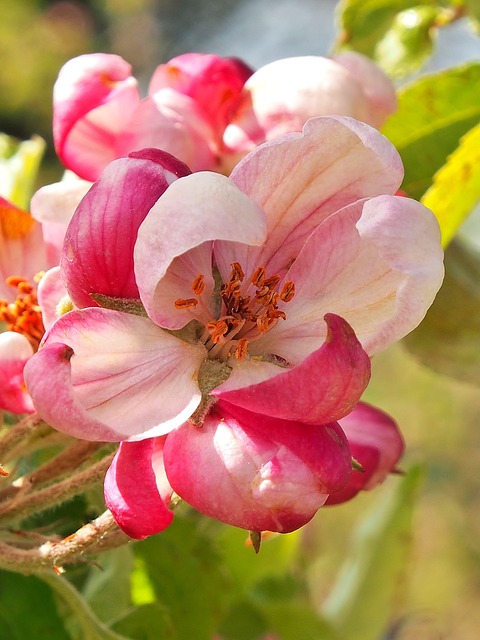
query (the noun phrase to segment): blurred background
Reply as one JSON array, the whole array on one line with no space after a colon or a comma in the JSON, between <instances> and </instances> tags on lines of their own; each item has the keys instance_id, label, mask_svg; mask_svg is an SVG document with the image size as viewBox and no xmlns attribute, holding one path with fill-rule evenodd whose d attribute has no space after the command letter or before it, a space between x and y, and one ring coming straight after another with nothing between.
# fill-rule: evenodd
<instances>
[{"instance_id":1,"label":"blurred background","mask_svg":"<svg viewBox=\"0 0 480 640\"><path fill-rule=\"evenodd\" d=\"M47 142L47 161L41 182L58 180L62 171L54 156L51 134L51 91L58 72L64 61L79 54L100 51L117 53L133 64L134 74L145 86L155 66L185 51L209 52L240 57L255 68L281 57L310 54L327 56L338 34L335 23L336 0L102 0L94 1L0 0L0 131L24 139L39 133ZM373 379L366 398L394 416L401 426L408 446L403 468L420 465L422 474L402 582L397 589L399 619L388 637L404 640L477 640L480 626L480 404L478 389L458 371L447 373L424 366L411 352L408 341L376 357L373 368ZM390 491L399 480L392 477L380 490L360 496L350 504L321 511L302 534L304 570L316 607L320 609L347 552L356 522ZM461 21L441 30L436 50L422 74L471 59L480 59L479 41ZM450 273L450 292L444 304L458 304L453 292L464 288L464 294L473 298L478 312L478 289L469 288L469 283L478 278L466 264L464 274ZM464 348L477 349L478 337ZM379 586L371 581L369 589Z\"/></svg>"}]
</instances>

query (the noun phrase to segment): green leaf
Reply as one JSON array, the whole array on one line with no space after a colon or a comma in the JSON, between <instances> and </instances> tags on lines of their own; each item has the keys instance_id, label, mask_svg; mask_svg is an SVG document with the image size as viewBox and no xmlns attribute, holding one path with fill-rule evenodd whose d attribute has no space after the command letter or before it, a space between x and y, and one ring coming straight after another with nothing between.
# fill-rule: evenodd
<instances>
[{"instance_id":1,"label":"green leaf","mask_svg":"<svg viewBox=\"0 0 480 640\"><path fill-rule=\"evenodd\" d=\"M71 640L67 632L57 610L53 594L49 587L36 577L0 571L0 626L3 638L11 640L24 640L38 638L44 638L50 640Z\"/></svg>"},{"instance_id":2,"label":"green leaf","mask_svg":"<svg viewBox=\"0 0 480 640\"><path fill-rule=\"evenodd\" d=\"M376 46L374 52L375 59L390 76L401 77L417 71L432 53L434 38L437 32L433 28L440 14L436 7L426 6L420 6L408 9L397 14L394 19L390 29Z\"/></svg>"},{"instance_id":3,"label":"green leaf","mask_svg":"<svg viewBox=\"0 0 480 640\"><path fill-rule=\"evenodd\" d=\"M159 603L149 603L135 608L118 620L113 626L114 630L119 633L124 634L136 640L167 640L179 638L174 629L167 611Z\"/></svg>"},{"instance_id":4,"label":"green leaf","mask_svg":"<svg viewBox=\"0 0 480 640\"><path fill-rule=\"evenodd\" d=\"M478 386L480 382L480 257L479 252L462 245L455 240L449 247L445 255L446 274L444 283L421 325L401 342L422 363L438 372Z\"/></svg>"},{"instance_id":5,"label":"green leaf","mask_svg":"<svg viewBox=\"0 0 480 640\"><path fill-rule=\"evenodd\" d=\"M445 247L452 239L462 223L475 207L480 199L480 125L478 125L462 137L459 147L450 155L445 165L435 174L433 184L427 191L421 201L434 212L440 224L442 235L442 243Z\"/></svg>"},{"instance_id":6,"label":"green leaf","mask_svg":"<svg viewBox=\"0 0 480 640\"><path fill-rule=\"evenodd\" d=\"M399 151L405 167L405 178L402 188L412 197L419 199L432 184L433 176L445 163L448 157L457 147L462 136L478 124L480 117L480 63L473 63L424 77L399 92L399 107L397 112L389 118L382 132L389 138Z\"/></svg>"},{"instance_id":7,"label":"green leaf","mask_svg":"<svg viewBox=\"0 0 480 640\"><path fill-rule=\"evenodd\" d=\"M339 637L329 624L316 613L313 608L305 604L291 602L289 603L283 603L273 604L265 608L265 612L267 616L269 628L280 640L310 640L314 639L323 640L339 640ZM361 636L353 635L344 637L358 640ZM373 636L369 636L369 640L371 640Z\"/></svg>"},{"instance_id":8,"label":"green leaf","mask_svg":"<svg viewBox=\"0 0 480 640\"><path fill-rule=\"evenodd\" d=\"M394 486L393 482L376 503L374 508L360 524L356 531L352 541L350 552L334 586L324 605L324 614L342 638L355 638L355 640L370 640L381 637L391 619L394 600L398 595L409 551L413 508L421 474L419 468L414 468Z\"/></svg>"},{"instance_id":9,"label":"green leaf","mask_svg":"<svg viewBox=\"0 0 480 640\"><path fill-rule=\"evenodd\" d=\"M30 140L20 142L4 134L0 134L0 195L24 210L28 210L31 196L33 192L38 171L45 148L45 141L36 135Z\"/></svg>"},{"instance_id":10,"label":"green leaf","mask_svg":"<svg viewBox=\"0 0 480 640\"><path fill-rule=\"evenodd\" d=\"M218 620L235 591L235 586L227 581L222 563L211 538L201 531L198 518L188 517L178 514L168 530L134 545L135 555L143 560L143 564L148 574L148 581L154 591L157 602L164 608L176 631L178 640L210 640L215 632Z\"/></svg>"}]
</instances>

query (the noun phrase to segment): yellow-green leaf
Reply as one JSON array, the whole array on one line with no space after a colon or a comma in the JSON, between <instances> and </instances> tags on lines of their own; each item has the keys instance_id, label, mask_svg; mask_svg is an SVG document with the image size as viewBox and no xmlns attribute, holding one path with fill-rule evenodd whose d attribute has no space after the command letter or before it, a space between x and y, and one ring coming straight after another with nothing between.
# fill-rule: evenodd
<instances>
[{"instance_id":1,"label":"yellow-green leaf","mask_svg":"<svg viewBox=\"0 0 480 640\"><path fill-rule=\"evenodd\" d=\"M422 202L434 212L440 224L442 235L442 243L444 247L449 243L464 220L472 211L480 199L480 126L479 124L462 137L459 147L450 155L445 165L435 174L433 183L422 198Z\"/></svg>"}]
</instances>

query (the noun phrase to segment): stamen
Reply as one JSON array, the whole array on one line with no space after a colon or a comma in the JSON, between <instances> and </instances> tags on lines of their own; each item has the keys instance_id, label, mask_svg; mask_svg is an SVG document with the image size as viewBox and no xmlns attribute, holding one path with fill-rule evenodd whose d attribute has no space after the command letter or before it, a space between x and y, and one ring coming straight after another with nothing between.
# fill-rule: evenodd
<instances>
[{"instance_id":1,"label":"stamen","mask_svg":"<svg viewBox=\"0 0 480 640\"><path fill-rule=\"evenodd\" d=\"M194 298L190 298L188 299L177 299L174 304L177 309L186 309L194 307L198 304L198 300Z\"/></svg>"},{"instance_id":2,"label":"stamen","mask_svg":"<svg viewBox=\"0 0 480 640\"><path fill-rule=\"evenodd\" d=\"M222 337L229 331L229 327L223 319L219 321L213 321L207 324L206 328L210 331L211 335L211 339L213 343L217 344Z\"/></svg>"},{"instance_id":3,"label":"stamen","mask_svg":"<svg viewBox=\"0 0 480 640\"><path fill-rule=\"evenodd\" d=\"M198 274L194 280L193 279L192 288L193 292L198 296L202 294L205 289L204 276L203 274Z\"/></svg>"},{"instance_id":4,"label":"stamen","mask_svg":"<svg viewBox=\"0 0 480 640\"><path fill-rule=\"evenodd\" d=\"M294 297L295 293L295 286L293 282L292 281L288 281L284 283L282 290L280 294L280 299L284 302L288 302Z\"/></svg>"},{"instance_id":5,"label":"stamen","mask_svg":"<svg viewBox=\"0 0 480 640\"><path fill-rule=\"evenodd\" d=\"M248 340L244 338L241 338L238 342L237 349L236 347L235 353L235 357L239 360L243 360L245 359L247 355L248 345Z\"/></svg>"},{"instance_id":6,"label":"stamen","mask_svg":"<svg viewBox=\"0 0 480 640\"><path fill-rule=\"evenodd\" d=\"M24 335L29 341L35 351L37 350L45 331L42 319L41 309L38 304L35 288L24 278L19 276L11 276L5 280L8 285L16 288L18 293L15 301L10 303L6 300L0 300L0 320L6 323L8 330Z\"/></svg>"},{"instance_id":7,"label":"stamen","mask_svg":"<svg viewBox=\"0 0 480 640\"><path fill-rule=\"evenodd\" d=\"M231 264L232 270L231 279L239 280L241 282L245 279L245 275L241 266L239 262L235 262Z\"/></svg>"},{"instance_id":8,"label":"stamen","mask_svg":"<svg viewBox=\"0 0 480 640\"><path fill-rule=\"evenodd\" d=\"M259 266L255 271L251 279L251 283L256 287L258 288L262 287L265 281L266 272L266 268L263 266Z\"/></svg>"}]
</instances>

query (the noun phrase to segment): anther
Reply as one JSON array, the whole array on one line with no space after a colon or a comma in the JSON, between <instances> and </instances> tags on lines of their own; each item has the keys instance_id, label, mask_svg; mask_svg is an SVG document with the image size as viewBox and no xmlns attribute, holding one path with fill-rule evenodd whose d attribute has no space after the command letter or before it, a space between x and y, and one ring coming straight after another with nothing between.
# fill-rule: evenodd
<instances>
[{"instance_id":1,"label":"anther","mask_svg":"<svg viewBox=\"0 0 480 640\"><path fill-rule=\"evenodd\" d=\"M239 262L235 262L231 264L232 269L231 280L239 280L241 283L244 279L245 275L241 266Z\"/></svg>"},{"instance_id":2,"label":"anther","mask_svg":"<svg viewBox=\"0 0 480 640\"><path fill-rule=\"evenodd\" d=\"M190 298L188 299L177 299L174 304L177 309L186 309L194 307L198 304L198 300L194 298Z\"/></svg>"},{"instance_id":3,"label":"anther","mask_svg":"<svg viewBox=\"0 0 480 640\"><path fill-rule=\"evenodd\" d=\"M192 283L192 289L194 293L198 296L202 294L205 288L204 278L204 274L198 274Z\"/></svg>"},{"instance_id":4,"label":"anther","mask_svg":"<svg viewBox=\"0 0 480 640\"><path fill-rule=\"evenodd\" d=\"M237 347L235 351L235 357L239 360L243 360L246 358L248 349L248 340L244 338L243 338L238 341Z\"/></svg>"},{"instance_id":5,"label":"anther","mask_svg":"<svg viewBox=\"0 0 480 640\"><path fill-rule=\"evenodd\" d=\"M295 293L295 286L293 282L292 281L288 281L284 283L282 290L280 294L280 299L284 302L288 302L294 297Z\"/></svg>"},{"instance_id":6,"label":"anther","mask_svg":"<svg viewBox=\"0 0 480 640\"><path fill-rule=\"evenodd\" d=\"M255 271L253 275L252 274L251 282L255 287L259 288L263 286L265 281L266 272L266 268L263 266L259 266Z\"/></svg>"}]
</instances>

